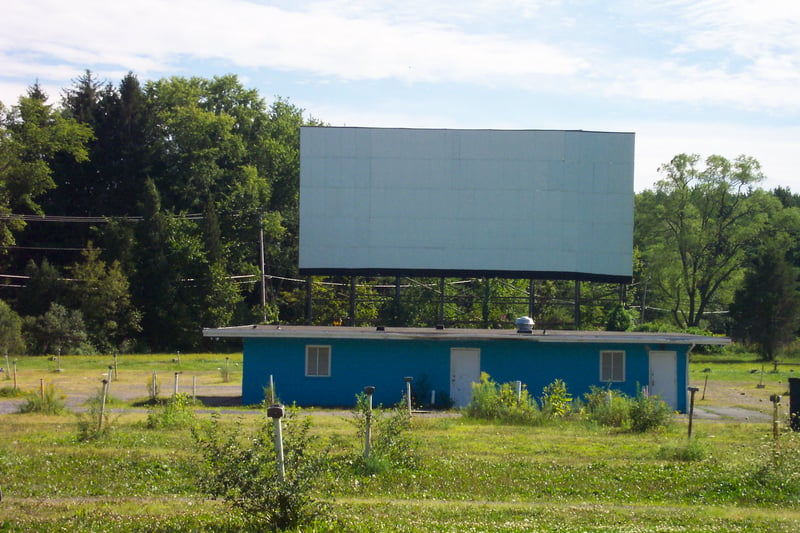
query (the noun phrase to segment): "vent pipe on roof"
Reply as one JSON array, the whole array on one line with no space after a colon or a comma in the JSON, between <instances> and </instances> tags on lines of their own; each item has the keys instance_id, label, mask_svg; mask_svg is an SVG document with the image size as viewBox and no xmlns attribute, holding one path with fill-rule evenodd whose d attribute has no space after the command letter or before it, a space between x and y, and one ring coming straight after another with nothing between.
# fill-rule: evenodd
<instances>
[{"instance_id":1,"label":"vent pipe on roof","mask_svg":"<svg viewBox=\"0 0 800 533\"><path fill-rule=\"evenodd\" d=\"M514 322L517 327L517 332L521 333L532 334L534 325L534 320L528 316L524 316L519 318Z\"/></svg>"}]
</instances>

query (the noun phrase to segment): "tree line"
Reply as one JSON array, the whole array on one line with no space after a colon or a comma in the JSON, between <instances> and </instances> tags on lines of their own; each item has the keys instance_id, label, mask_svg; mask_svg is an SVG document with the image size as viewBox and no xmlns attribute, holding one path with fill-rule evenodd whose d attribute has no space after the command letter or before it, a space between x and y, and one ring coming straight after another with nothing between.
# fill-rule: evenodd
<instances>
[{"instance_id":1,"label":"tree line","mask_svg":"<svg viewBox=\"0 0 800 533\"><path fill-rule=\"evenodd\" d=\"M200 334L201 328L264 322L306 323L307 287L297 279L300 126L322 124L282 97L269 103L231 74L210 79L173 77L142 83L131 72L117 84L100 81L88 70L53 103L36 83L10 107L0 106L0 349L38 353L101 351L197 350L210 348ZM635 195L634 282L626 288L582 283L577 314L570 306L578 291L570 281L486 279L454 280L380 278L360 281L352 287L348 279L318 278L312 286L313 322L426 326L441 321L451 324L500 327L527 313L533 300L537 323L554 327L669 329L701 328L718 333L733 333L753 342L766 326L749 324L753 307L771 293L780 312L770 324L783 323L780 348L797 330L796 268L800 260L797 233L800 229L800 198L787 189L765 191L757 187L763 176L756 159L680 154L659 169L661 178L652 189ZM261 246L267 278L261 301Z\"/></svg>"}]
</instances>

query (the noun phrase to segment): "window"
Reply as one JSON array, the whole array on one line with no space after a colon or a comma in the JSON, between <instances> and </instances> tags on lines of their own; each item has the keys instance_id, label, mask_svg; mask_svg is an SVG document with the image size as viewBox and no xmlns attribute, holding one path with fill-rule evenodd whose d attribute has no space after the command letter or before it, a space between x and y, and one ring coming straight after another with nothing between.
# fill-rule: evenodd
<instances>
[{"instance_id":1,"label":"window","mask_svg":"<svg viewBox=\"0 0 800 533\"><path fill-rule=\"evenodd\" d=\"M600 381L605 382L625 382L625 351L602 351L600 355Z\"/></svg>"},{"instance_id":2,"label":"window","mask_svg":"<svg viewBox=\"0 0 800 533\"><path fill-rule=\"evenodd\" d=\"M331 346L316 346L310 345L306 347L306 367L305 376L330 377L330 364Z\"/></svg>"}]
</instances>

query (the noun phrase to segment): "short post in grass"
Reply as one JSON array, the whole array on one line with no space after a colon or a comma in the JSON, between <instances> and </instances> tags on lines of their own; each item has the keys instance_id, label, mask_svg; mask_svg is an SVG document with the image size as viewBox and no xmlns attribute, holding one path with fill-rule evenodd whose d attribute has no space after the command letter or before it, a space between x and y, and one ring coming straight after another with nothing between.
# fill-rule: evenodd
<instances>
[{"instance_id":1,"label":"short post in grass","mask_svg":"<svg viewBox=\"0 0 800 533\"><path fill-rule=\"evenodd\" d=\"M13 362L13 383L14 381L13 387L16 392L17 388L17 362L15 359Z\"/></svg>"},{"instance_id":2,"label":"short post in grass","mask_svg":"<svg viewBox=\"0 0 800 533\"><path fill-rule=\"evenodd\" d=\"M59 372L59 373L63 371L61 367L61 347L57 347L57 372Z\"/></svg>"},{"instance_id":3,"label":"short post in grass","mask_svg":"<svg viewBox=\"0 0 800 533\"><path fill-rule=\"evenodd\" d=\"M275 394L274 383L273 375L270 373L269 380L269 387L267 392L268 396L265 400L270 405L274 404L276 396Z\"/></svg>"},{"instance_id":4,"label":"short post in grass","mask_svg":"<svg viewBox=\"0 0 800 533\"><path fill-rule=\"evenodd\" d=\"M192 397L193 403L196 403L196 375L192 375Z\"/></svg>"},{"instance_id":5,"label":"short post in grass","mask_svg":"<svg viewBox=\"0 0 800 533\"><path fill-rule=\"evenodd\" d=\"M115 379L118 379L118 355L119 354L115 353L113 355L113 359L114 375Z\"/></svg>"},{"instance_id":6,"label":"short post in grass","mask_svg":"<svg viewBox=\"0 0 800 533\"><path fill-rule=\"evenodd\" d=\"M373 395L375 390L375 386L366 386L363 390L367 397L367 407L365 429L365 437L364 458L368 459L370 454L371 436L371 427L373 403Z\"/></svg>"},{"instance_id":7,"label":"short post in grass","mask_svg":"<svg viewBox=\"0 0 800 533\"><path fill-rule=\"evenodd\" d=\"M705 400L705 395L709 377L711 370L711 368L707 368L702 372L706 373L703 390L703 394L702 395L701 400Z\"/></svg>"},{"instance_id":8,"label":"short post in grass","mask_svg":"<svg viewBox=\"0 0 800 533\"><path fill-rule=\"evenodd\" d=\"M158 389L157 372L153 371L152 373L150 393L151 393L151 400L155 403L157 400L158 393Z\"/></svg>"},{"instance_id":9,"label":"short post in grass","mask_svg":"<svg viewBox=\"0 0 800 533\"><path fill-rule=\"evenodd\" d=\"M689 387L688 389L690 392L690 405L688 427L688 437L690 440L692 435L693 415L695 395L699 388L695 387Z\"/></svg>"},{"instance_id":10,"label":"short post in grass","mask_svg":"<svg viewBox=\"0 0 800 533\"><path fill-rule=\"evenodd\" d=\"M225 363L225 372L223 377L223 381L225 382L229 382L230 380L229 367L229 362L230 358L226 356Z\"/></svg>"},{"instance_id":11,"label":"short post in grass","mask_svg":"<svg viewBox=\"0 0 800 533\"><path fill-rule=\"evenodd\" d=\"M282 432L281 419L284 415L284 407L280 405L272 405L267 410L267 416L273 419L274 435L274 441L276 456L276 465L279 478L281 482L285 481L284 452L283 453Z\"/></svg>"},{"instance_id":12,"label":"short post in grass","mask_svg":"<svg viewBox=\"0 0 800 533\"><path fill-rule=\"evenodd\" d=\"M517 402L518 406L521 402L522 388L522 381L518 380L516 381L515 382L515 387L517 399Z\"/></svg>"},{"instance_id":13,"label":"short post in grass","mask_svg":"<svg viewBox=\"0 0 800 533\"><path fill-rule=\"evenodd\" d=\"M179 371L175 371L177 372L174 372L174 385L173 396L177 396L179 387L179 375L183 372Z\"/></svg>"},{"instance_id":14,"label":"short post in grass","mask_svg":"<svg viewBox=\"0 0 800 533\"><path fill-rule=\"evenodd\" d=\"M781 400L781 396L773 393L770 397L770 400L773 404L773 437L776 442L779 435L779 405Z\"/></svg>"},{"instance_id":15,"label":"short post in grass","mask_svg":"<svg viewBox=\"0 0 800 533\"><path fill-rule=\"evenodd\" d=\"M410 415L412 412L412 404L411 383L414 377L406 376L404 380L406 384L406 389L407 407Z\"/></svg>"},{"instance_id":16,"label":"short post in grass","mask_svg":"<svg viewBox=\"0 0 800 533\"><path fill-rule=\"evenodd\" d=\"M9 380L11 379L10 372L11 366L10 368L8 351L6 348L5 355L5 379Z\"/></svg>"},{"instance_id":17,"label":"short post in grass","mask_svg":"<svg viewBox=\"0 0 800 533\"><path fill-rule=\"evenodd\" d=\"M109 382L107 387L110 394L110 385L112 380L113 374L113 367L114 366L110 365L108 367L108 380Z\"/></svg>"},{"instance_id":18,"label":"short post in grass","mask_svg":"<svg viewBox=\"0 0 800 533\"><path fill-rule=\"evenodd\" d=\"M98 434L102 429L102 425L104 417L107 397L108 394L110 381L106 379L102 380L103 385L99 415L97 430Z\"/></svg>"},{"instance_id":19,"label":"short post in grass","mask_svg":"<svg viewBox=\"0 0 800 533\"><path fill-rule=\"evenodd\" d=\"M42 404L42 406L44 406L45 396L45 391L44 382L43 378L40 378L40 396Z\"/></svg>"}]
</instances>

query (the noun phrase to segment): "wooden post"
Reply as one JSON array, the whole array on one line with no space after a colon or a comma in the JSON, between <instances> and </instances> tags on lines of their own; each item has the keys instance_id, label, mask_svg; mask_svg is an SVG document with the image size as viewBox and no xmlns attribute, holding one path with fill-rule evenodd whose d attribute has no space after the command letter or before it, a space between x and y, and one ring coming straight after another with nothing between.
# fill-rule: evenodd
<instances>
[{"instance_id":1,"label":"wooden post","mask_svg":"<svg viewBox=\"0 0 800 533\"><path fill-rule=\"evenodd\" d=\"M99 434L101 430L104 417L106 401L110 382L106 379L102 380L103 385L103 389L99 417L97 430Z\"/></svg>"},{"instance_id":2,"label":"wooden post","mask_svg":"<svg viewBox=\"0 0 800 533\"><path fill-rule=\"evenodd\" d=\"M108 379L107 392L110 393L110 384L112 380L113 372L113 366L109 364L108 369Z\"/></svg>"},{"instance_id":3,"label":"wooden post","mask_svg":"<svg viewBox=\"0 0 800 533\"><path fill-rule=\"evenodd\" d=\"M356 324L356 278L354 275L350 280L350 290L349 313L349 325L353 328Z\"/></svg>"},{"instance_id":4,"label":"wooden post","mask_svg":"<svg viewBox=\"0 0 800 533\"><path fill-rule=\"evenodd\" d=\"M16 359L13 363L13 373L14 389L16 392L17 388L17 362Z\"/></svg>"},{"instance_id":5,"label":"wooden post","mask_svg":"<svg viewBox=\"0 0 800 533\"><path fill-rule=\"evenodd\" d=\"M285 481L285 475L284 456L282 440L282 434L281 419L284 414L284 406L276 405L268 408L267 411L267 415L273 419L274 435L274 442L276 454L276 465L281 483Z\"/></svg>"},{"instance_id":6,"label":"wooden post","mask_svg":"<svg viewBox=\"0 0 800 533\"><path fill-rule=\"evenodd\" d=\"M535 304L535 283L534 279L529 279L529 293L528 304L529 310L528 317L535 318L534 310Z\"/></svg>"},{"instance_id":7,"label":"wooden post","mask_svg":"<svg viewBox=\"0 0 800 533\"><path fill-rule=\"evenodd\" d=\"M306 284L306 325L313 325L313 316L312 293L312 277L307 275Z\"/></svg>"},{"instance_id":8,"label":"wooden post","mask_svg":"<svg viewBox=\"0 0 800 533\"><path fill-rule=\"evenodd\" d=\"M151 395L153 401L157 400L157 372L153 371L152 375L151 388Z\"/></svg>"},{"instance_id":9,"label":"wooden post","mask_svg":"<svg viewBox=\"0 0 800 533\"><path fill-rule=\"evenodd\" d=\"M695 394L699 389L696 387L689 387L690 395L690 405L688 427L688 438L691 439L692 432L693 416L694 402Z\"/></svg>"},{"instance_id":10,"label":"wooden post","mask_svg":"<svg viewBox=\"0 0 800 533\"><path fill-rule=\"evenodd\" d=\"M403 378L406 384L407 407L410 415L412 412L412 404L411 383L414 378L408 376Z\"/></svg>"},{"instance_id":11,"label":"wooden post","mask_svg":"<svg viewBox=\"0 0 800 533\"><path fill-rule=\"evenodd\" d=\"M113 357L114 375L115 379L118 379L118 358L117 353L113 353Z\"/></svg>"},{"instance_id":12,"label":"wooden post","mask_svg":"<svg viewBox=\"0 0 800 533\"><path fill-rule=\"evenodd\" d=\"M174 389L173 396L175 396L178 394L178 390L179 376L182 372L175 372L174 375Z\"/></svg>"},{"instance_id":13,"label":"wooden post","mask_svg":"<svg viewBox=\"0 0 800 533\"><path fill-rule=\"evenodd\" d=\"M371 422L372 418L373 396L375 390L375 386L364 386L364 392L367 396L367 402L368 400L366 417L365 436L364 458L368 459L370 454L371 438Z\"/></svg>"},{"instance_id":14,"label":"wooden post","mask_svg":"<svg viewBox=\"0 0 800 533\"><path fill-rule=\"evenodd\" d=\"M781 399L781 395L774 394L769 397L773 404L773 438L776 442L780 434L779 428L779 406Z\"/></svg>"},{"instance_id":15,"label":"wooden post","mask_svg":"<svg viewBox=\"0 0 800 533\"><path fill-rule=\"evenodd\" d=\"M40 378L40 394L42 405L43 407L44 405L45 394L44 387L44 382L43 378Z\"/></svg>"},{"instance_id":16,"label":"wooden post","mask_svg":"<svg viewBox=\"0 0 800 533\"><path fill-rule=\"evenodd\" d=\"M445 279L442 275L440 278L440 291L439 310L439 314L437 324L444 326L444 317L445 295Z\"/></svg>"},{"instance_id":17,"label":"wooden post","mask_svg":"<svg viewBox=\"0 0 800 533\"><path fill-rule=\"evenodd\" d=\"M194 403L196 403L196 375L192 375L192 398Z\"/></svg>"}]
</instances>

